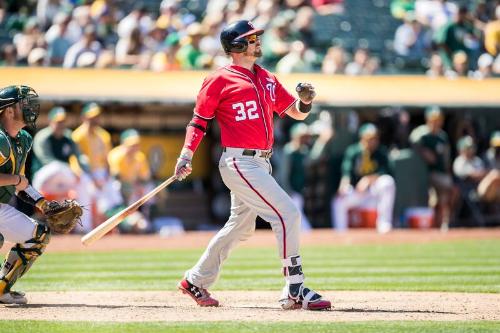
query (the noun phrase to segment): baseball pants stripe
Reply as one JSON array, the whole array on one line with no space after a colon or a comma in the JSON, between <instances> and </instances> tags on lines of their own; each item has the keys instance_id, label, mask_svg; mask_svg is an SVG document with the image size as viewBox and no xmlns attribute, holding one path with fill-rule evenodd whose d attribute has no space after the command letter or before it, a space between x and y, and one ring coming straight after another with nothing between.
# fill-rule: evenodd
<instances>
[{"instance_id":1,"label":"baseball pants stripe","mask_svg":"<svg viewBox=\"0 0 500 333\"><path fill-rule=\"evenodd\" d=\"M255 193L273 210L279 218L280 221L283 229L283 234L286 235L286 229L285 224L283 218L276 208L265 199L250 183L245 177L239 169L235 158L233 158L234 167L240 176ZM283 237L283 259L287 259L286 252L286 237Z\"/></svg>"}]
</instances>

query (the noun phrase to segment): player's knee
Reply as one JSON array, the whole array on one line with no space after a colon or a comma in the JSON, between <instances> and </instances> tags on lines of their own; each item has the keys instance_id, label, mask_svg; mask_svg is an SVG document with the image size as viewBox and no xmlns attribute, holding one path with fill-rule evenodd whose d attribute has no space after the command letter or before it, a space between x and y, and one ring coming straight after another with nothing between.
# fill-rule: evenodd
<instances>
[{"instance_id":1,"label":"player's knee","mask_svg":"<svg viewBox=\"0 0 500 333\"><path fill-rule=\"evenodd\" d=\"M44 224L40 223L36 223L35 229L33 234L33 238L30 239L24 242L24 247L28 249L32 249L33 254L34 256L41 255L45 249L50 240L51 235L49 227Z\"/></svg>"},{"instance_id":2,"label":"player's knee","mask_svg":"<svg viewBox=\"0 0 500 333\"><path fill-rule=\"evenodd\" d=\"M393 177L389 175L381 175L377 180L377 181L379 184L380 188L387 190L394 190L395 188L395 182Z\"/></svg>"},{"instance_id":3,"label":"player's knee","mask_svg":"<svg viewBox=\"0 0 500 333\"><path fill-rule=\"evenodd\" d=\"M285 216L285 220L287 221L287 224L296 224L297 226L300 225L301 215L300 210L293 204L288 207L287 212Z\"/></svg>"}]
</instances>

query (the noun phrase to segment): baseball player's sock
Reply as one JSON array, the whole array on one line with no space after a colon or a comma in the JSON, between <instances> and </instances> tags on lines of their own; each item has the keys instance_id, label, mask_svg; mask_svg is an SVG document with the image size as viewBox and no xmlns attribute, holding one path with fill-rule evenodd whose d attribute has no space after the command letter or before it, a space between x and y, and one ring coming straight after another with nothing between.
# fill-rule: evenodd
<instances>
[{"instance_id":1,"label":"baseball player's sock","mask_svg":"<svg viewBox=\"0 0 500 333\"><path fill-rule=\"evenodd\" d=\"M327 300L323 300L321 295L310 289L304 286L304 282L305 278L302 271L301 260L300 256L293 256L282 260L286 276L285 275L286 283L280 301L282 308L287 310L292 309L299 309L301 308L309 310L325 310L331 308L331 302Z\"/></svg>"},{"instance_id":2,"label":"baseball player's sock","mask_svg":"<svg viewBox=\"0 0 500 333\"><path fill-rule=\"evenodd\" d=\"M188 295L195 300L198 305L204 307L216 307L220 304L217 300L211 297L209 292L206 289L200 288L194 285L186 279L184 279L178 283L178 289L182 291L183 293Z\"/></svg>"}]
</instances>

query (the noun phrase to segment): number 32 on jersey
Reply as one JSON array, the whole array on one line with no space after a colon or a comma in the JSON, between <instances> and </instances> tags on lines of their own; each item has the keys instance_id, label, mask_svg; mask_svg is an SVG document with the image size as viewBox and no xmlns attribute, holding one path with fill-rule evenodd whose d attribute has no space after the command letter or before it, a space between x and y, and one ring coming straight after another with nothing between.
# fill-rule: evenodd
<instances>
[{"instance_id":1,"label":"number 32 on jersey","mask_svg":"<svg viewBox=\"0 0 500 333\"><path fill-rule=\"evenodd\" d=\"M259 114L257 112L257 105L256 101L252 100L251 100L244 103L242 102L233 104L232 106L233 110L236 110L236 114L235 119L237 121L243 121L247 119L251 120L253 119L257 119L259 118Z\"/></svg>"}]
</instances>

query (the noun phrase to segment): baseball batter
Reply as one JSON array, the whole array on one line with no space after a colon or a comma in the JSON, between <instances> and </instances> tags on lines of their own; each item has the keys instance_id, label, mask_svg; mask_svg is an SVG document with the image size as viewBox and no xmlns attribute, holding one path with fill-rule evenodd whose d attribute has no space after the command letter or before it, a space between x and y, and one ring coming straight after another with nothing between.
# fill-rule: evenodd
<instances>
[{"instance_id":1,"label":"baseball batter","mask_svg":"<svg viewBox=\"0 0 500 333\"><path fill-rule=\"evenodd\" d=\"M23 292L12 292L11 288L18 278L24 275L35 261L44 251L50 237L50 232L47 226L32 219L8 204L13 195L37 207L43 211L46 207L47 201L35 190L29 185L28 180L25 176L25 162L32 145L32 138L28 132L22 129L26 126L34 127L39 112L38 95L32 88L25 86L10 86L0 90L0 248L4 239L11 242L16 243L6 257L0 271L0 303L9 304L24 304L28 302Z\"/></svg>"},{"instance_id":2,"label":"baseball batter","mask_svg":"<svg viewBox=\"0 0 500 333\"><path fill-rule=\"evenodd\" d=\"M221 143L224 148L219 164L222 179L231 192L231 215L225 225L210 242L206 250L194 267L188 271L178 286L180 290L189 295L201 306L218 306L219 302L210 296L207 290L216 280L224 261L235 246L252 235L255 229L255 222L257 215L269 222L276 236L286 282L280 302L284 309L326 310L331 308L331 303L304 285L304 279L299 252L299 241L301 214L291 199L272 177L270 160L273 142L273 117L275 112L281 117L287 115L298 120L303 120L308 116L315 93L313 86L305 82L297 86L299 100L288 93L275 76L254 63L262 54L259 36L265 31L254 28L251 22L242 20L229 25L222 31L220 38L224 50L232 59L232 64L219 69L205 79L198 95L193 118L187 127L185 143L175 168L175 174L180 181L191 173L191 160L211 120L216 118L221 131Z\"/></svg>"}]
</instances>

